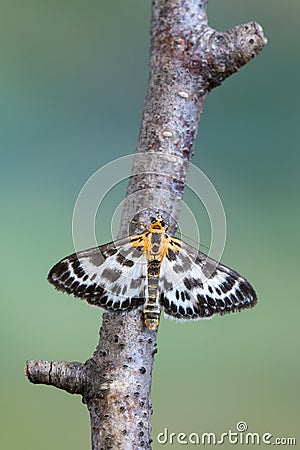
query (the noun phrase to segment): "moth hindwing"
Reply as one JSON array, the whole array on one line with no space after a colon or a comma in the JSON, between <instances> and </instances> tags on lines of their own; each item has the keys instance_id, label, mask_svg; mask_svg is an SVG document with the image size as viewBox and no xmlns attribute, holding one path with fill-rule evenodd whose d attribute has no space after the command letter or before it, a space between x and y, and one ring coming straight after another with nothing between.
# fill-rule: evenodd
<instances>
[{"instance_id":1,"label":"moth hindwing","mask_svg":"<svg viewBox=\"0 0 300 450\"><path fill-rule=\"evenodd\" d=\"M163 220L159 216L144 233L70 255L59 262L50 271L48 279L57 289L84 299L91 305L99 306L109 311L121 312L139 308L143 310L145 325L151 330L157 329L161 309L167 316L183 320L209 318L214 315L237 311L255 306L257 298L254 290L247 280L233 270L208 257L203 253L180 240L169 236L164 227Z\"/></svg>"}]
</instances>

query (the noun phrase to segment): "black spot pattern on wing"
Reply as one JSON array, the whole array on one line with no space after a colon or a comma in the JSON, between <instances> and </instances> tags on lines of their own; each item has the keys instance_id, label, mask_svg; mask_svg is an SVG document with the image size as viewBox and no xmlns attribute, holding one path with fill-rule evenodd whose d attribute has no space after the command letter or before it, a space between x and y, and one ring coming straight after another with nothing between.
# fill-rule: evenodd
<instances>
[{"instance_id":1,"label":"black spot pattern on wing","mask_svg":"<svg viewBox=\"0 0 300 450\"><path fill-rule=\"evenodd\" d=\"M48 280L56 289L83 299L87 302L92 305L101 307L109 311L121 312L138 308L145 303L145 276L141 275L140 279L132 279L128 278L128 283L119 282L122 272L121 267L131 268L135 263L124 255L126 251L129 255L128 246L121 248L122 252L117 251L113 244L109 245L80 252L81 258L74 254L64 259L55 265L49 273ZM96 282L97 274L106 258L116 255L116 267L110 265L105 268L102 267L101 278L104 283L100 285ZM128 284L137 291L138 297L130 298L127 293ZM85 271L80 260L88 261L91 266L91 270L89 273ZM132 248L132 252L134 252L140 257L142 251ZM109 284L109 293L105 288L106 279Z\"/></svg>"},{"instance_id":2,"label":"black spot pattern on wing","mask_svg":"<svg viewBox=\"0 0 300 450\"><path fill-rule=\"evenodd\" d=\"M169 261L176 261L177 257L177 252L176 252L169 248L167 252L166 256Z\"/></svg>"},{"instance_id":3,"label":"black spot pattern on wing","mask_svg":"<svg viewBox=\"0 0 300 450\"><path fill-rule=\"evenodd\" d=\"M194 319L209 318L216 314L224 314L254 307L257 303L257 299L255 291L249 283L235 272L231 271L232 274L226 274L226 278L218 287L213 283L206 286L187 276L183 279L182 283L178 284L175 288L161 294L159 300L162 307L167 315L180 319Z\"/></svg>"},{"instance_id":4,"label":"black spot pattern on wing","mask_svg":"<svg viewBox=\"0 0 300 450\"><path fill-rule=\"evenodd\" d=\"M185 319L189 319L196 318L196 309L192 306L186 306L186 307L181 304L179 304L175 301L172 300L173 295L172 291L169 291L167 295L166 293L161 293L159 298L159 302L162 307L167 315L180 319L185 318ZM175 294L175 300L176 298L176 292Z\"/></svg>"},{"instance_id":5,"label":"black spot pattern on wing","mask_svg":"<svg viewBox=\"0 0 300 450\"><path fill-rule=\"evenodd\" d=\"M134 261L130 259L127 259L122 253L118 253L116 259L118 263L119 263L123 266L132 267L134 265Z\"/></svg>"},{"instance_id":6,"label":"black spot pattern on wing","mask_svg":"<svg viewBox=\"0 0 300 450\"><path fill-rule=\"evenodd\" d=\"M109 311L121 312L130 309L136 309L145 303L145 298L143 297L130 298L122 297L109 293L102 287L95 283L87 285L74 280L74 278L71 274L68 264L65 262L61 262L52 268L48 276L49 282L54 285L57 289L85 300L92 305L101 307ZM76 268L76 272L81 275L80 266L76 260L71 265ZM124 287L120 286L120 291Z\"/></svg>"}]
</instances>

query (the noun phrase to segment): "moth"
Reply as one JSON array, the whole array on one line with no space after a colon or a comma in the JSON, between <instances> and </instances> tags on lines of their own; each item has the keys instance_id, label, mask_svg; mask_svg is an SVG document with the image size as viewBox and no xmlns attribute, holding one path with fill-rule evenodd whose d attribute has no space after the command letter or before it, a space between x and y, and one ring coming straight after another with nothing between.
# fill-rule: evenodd
<instances>
[{"instance_id":1,"label":"moth","mask_svg":"<svg viewBox=\"0 0 300 450\"><path fill-rule=\"evenodd\" d=\"M143 310L144 323L149 330L157 330L161 309L169 317L184 320L206 319L216 314L224 314L254 307L257 302L257 296L249 282L235 271L216 261L181 240L167 234L167 228L162 217L152 218L151 226L142 233L104 245L75 253L63 259L52 268L48 276L48 281L58 289L83 299L92 305L101 307L108 311L121 312L137 309Z\"/></svg>"}]
</instances>

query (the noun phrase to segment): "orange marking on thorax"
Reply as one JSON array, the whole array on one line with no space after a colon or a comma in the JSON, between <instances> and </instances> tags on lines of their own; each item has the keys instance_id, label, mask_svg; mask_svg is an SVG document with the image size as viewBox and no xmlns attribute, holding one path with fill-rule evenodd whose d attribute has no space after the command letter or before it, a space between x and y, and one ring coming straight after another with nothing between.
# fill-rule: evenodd
<instances>
[{"instance_id":1,"label":"orange marking on thorax","mask_svg":"<svg viewBox=\"0 0 300 450\"><path fill-rule=\"evenodd\" d=\"M157 221L150 225L149 229L144 233L135 237L140 239L137 239L131 243L136 247L142 246L145 253L148 261L155 259L161 261L166 255L169 242L169 238L167 236L164 228L158 217ZM158 243L155 242L155 235L161 235Z\"/></svg>"},{"instance_id":2,"label":"orange marking on thorax","mask_svg":"<svg viewBox=\"0 0 300 450\"><path fill-rule=\"evenodd\" d=\"M145 233L144 241L145 243L144 250L145 248L146 256L148 261L155 260L162 261L165 256L167 252L168 240L165 230L161 224L160 220L157 220L156 222L150 225L148 232Z\"/></svg>"}]
</instances>

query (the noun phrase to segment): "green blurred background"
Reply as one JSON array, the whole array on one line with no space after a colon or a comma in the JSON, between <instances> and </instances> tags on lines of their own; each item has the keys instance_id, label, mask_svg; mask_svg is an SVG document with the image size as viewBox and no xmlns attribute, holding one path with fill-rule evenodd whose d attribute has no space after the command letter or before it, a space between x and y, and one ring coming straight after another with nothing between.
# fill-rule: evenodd
<instances>
[{"instance_id":1,"label":"green blurred background","mask_svg":"<svg viewBox=\"0 0 300 450\"><path fill-rule=\"evenodd\" d=\"M1 70L1 192L2 196L1 245L1 363L1 449L87 449L90 445L89 417L81 399L50 387L31 385L22 373L26 359L84 360L92 354L98 340L101 312L55 291L46 281L46 275L52 264L73 251L71 224L73 208L80 189L98 167L135 150L147 81L151 2L138 0L104 2L76 0L2 0L0 24ZM300 1L258 0L209 0L210 25L221 30L252 20L261 23L270 42L257 58L208 96L202 118L193 161L213 182L220 195L227 215L228 235L223 262L239 271L253 283L259 296L259 305L253 310L208 321L184 324L163 320L159 332L159 351L155 362L152 399L154 407L153 424L154 449L160 448L154 439L166 427L171 432L224 432L235 429L237 421L245 420L251 432L269 432L276 436L299 436L299 269L298 265L299 235L299 41L298 37ZM111 208L124 198L125 183L113 191L99 218L98 239L104 243L110 239ZM199 202L187 193L185 199L197 217L205 241L209 242L205 216ZM165 448L183 448L177 444Z\"/></svg>"}]
</instances>

